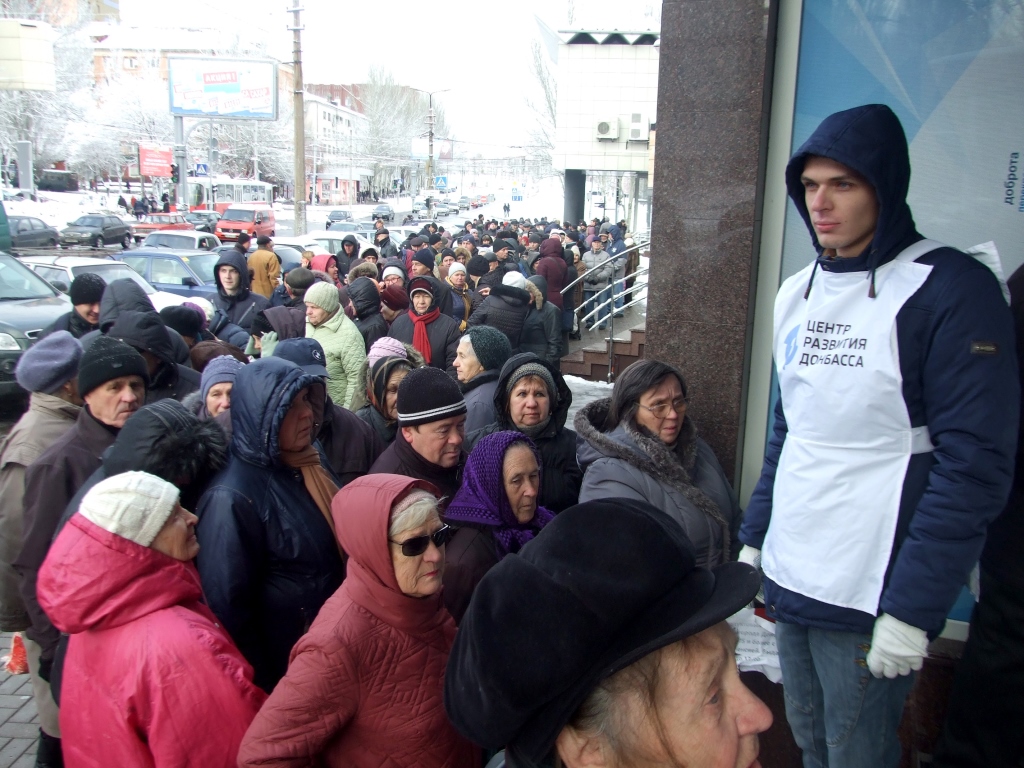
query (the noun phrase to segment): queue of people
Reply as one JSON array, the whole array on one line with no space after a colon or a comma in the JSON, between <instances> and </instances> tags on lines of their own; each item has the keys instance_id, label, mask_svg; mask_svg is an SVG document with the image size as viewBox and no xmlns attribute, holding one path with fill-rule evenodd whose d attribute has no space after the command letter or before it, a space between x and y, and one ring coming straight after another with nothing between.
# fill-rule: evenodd
<instances>
[{"instance_id":1,"label":"queue of people","mask_svg":"<svg viewBox=\"0 0 1024 768\"><path fill-rule=\"evenodd\" d=\"M700 429L683 369L648 358L619 371L609 397L586 403L567 426L573 394L558 367L577 311L623 283L627 256L622 225L470 221L456 237L432 224L399 245L381 223L372 249L348 238L337 255L304 257L305 266L275 264L268 241L247 261L244 242L216 262L217 297L158 314L134 285L82 276L71 286L73 309L21 356L15 374L31 404L0 450L0 630L23 631L40 724L36 765L379 766L442 768L657 765L752 766L773 716L739 679L729 618L764 588L767 614L775 621L789 724L807 767L898 765L896 726L915 673L983 546L990 521L1005 533L982 557L982 603L935 764L1003 766L1020 759L1020 741L989 707L975 711L963 697L998 691L1012 711L1021 694L1005 661L1021 631L1000 622L1021 600L1004 582L1022 550L1019 501L1004 509L1014 476L1020 390L1011 311L986 265L918 236L905 201L909 165L901 127L889 110L874 104L830 117L793 157L786 180L820 257L779 290L775 347L780 396L760 482L746 510ZM853 371L793 358L800 333L823 333L837 296L866 344ZM879 151L857 160L856 149L875 142Z\"/></svg>"}]
</instances>

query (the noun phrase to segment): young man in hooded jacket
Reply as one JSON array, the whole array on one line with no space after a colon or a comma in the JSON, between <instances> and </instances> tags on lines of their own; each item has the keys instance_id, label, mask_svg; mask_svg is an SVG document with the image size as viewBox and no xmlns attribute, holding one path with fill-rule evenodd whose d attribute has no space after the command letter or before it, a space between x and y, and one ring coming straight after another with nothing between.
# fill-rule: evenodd
<instances>
[{"instance_id":1,"label":"young man in hooded jacket","mask_svg":"<svg viewBox=\"0 0 1024 768\"><path fill-rule=\"evenodd\" d=\"M211 323L211 331L219 335L223 327L229 323L237 325L247 332L250 328L254 315L269 306L268 299L251 291L251 278L245 257L236 248L223 253L215 265L214 276L218 291L211 299L218 312Z\"/></svg>"},{"instance_id":2,"label":"young man in hooded jacket","mask_svg":"<svg viewBox=\"0 0 1024 768\"><path fill-rule=\"evenodd\" d=\"M906 200L911 172L906 138L897 116L885 105L868 105L830 115L796 153L785 171L789 194L808 227L818 258L783 284L776 299L774 350L780 393L762 475L747 508L742 531L740 560L763 565L766 609L774 619L786 694L787 718L807 766L897 766L901 757L897 729L915 675L980 555L988 526L1005 504L1012 479L1020 396L1011 316L996 278L985 264L957 250L926 240L917 232Z\"/></svg>"}]
</instances>

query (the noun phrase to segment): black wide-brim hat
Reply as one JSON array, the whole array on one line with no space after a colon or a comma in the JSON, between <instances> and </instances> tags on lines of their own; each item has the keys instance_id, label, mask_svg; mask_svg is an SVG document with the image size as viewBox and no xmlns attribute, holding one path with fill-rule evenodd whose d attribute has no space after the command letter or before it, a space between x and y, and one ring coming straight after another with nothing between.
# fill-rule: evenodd
<instances>
[{"instance_id":1,"label":"black wide-brim hat","mask_svg":"<svg viewBox=\"0 0 1024 768\"><path fill-rule=\"evenodd\" d=\"M446 712L457 730L476 744L493 749L507 747L511 767L517 755L537 763L545 760L559 733L599 682L654 651L717 624L751 602L759 588L760 576L752 566L732 562L710 570L696 567L696 549L674 518L648 504L624 498L581 503L562 512L516 555L507 556L481 579L462 620L447 666L444 696Z\"/></svg>"}]
</instances>

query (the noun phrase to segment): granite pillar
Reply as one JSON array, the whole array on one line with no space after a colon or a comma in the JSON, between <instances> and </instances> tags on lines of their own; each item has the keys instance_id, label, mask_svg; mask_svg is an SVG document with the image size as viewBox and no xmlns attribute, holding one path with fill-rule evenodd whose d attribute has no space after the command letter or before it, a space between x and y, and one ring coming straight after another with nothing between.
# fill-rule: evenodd
<instances>
[{"instance_id":1,"label":"granite pillar","mask_svg":"<svg viewBox=\"0 0 1024 768\"><path fill-rule=\"evenodd\" d=\"M566 169L564 173L564 203L563 222L578 222L583 219L585 207L586 170Z\"/></svg>"},{"instance_id":2,"label":"granite pillar","mask_svg":"<svg viewBox=\"0 0 1024 768\"><path fill-rule=\"evenodd\" d=\"M679 365L687 380L693 418L733 481L744 421L744 388L760 234L761 198L766 151L777 0L663 0L654 201L652 220L651 267L646 336L646 356Z\"/></svg>"}]
</instances>

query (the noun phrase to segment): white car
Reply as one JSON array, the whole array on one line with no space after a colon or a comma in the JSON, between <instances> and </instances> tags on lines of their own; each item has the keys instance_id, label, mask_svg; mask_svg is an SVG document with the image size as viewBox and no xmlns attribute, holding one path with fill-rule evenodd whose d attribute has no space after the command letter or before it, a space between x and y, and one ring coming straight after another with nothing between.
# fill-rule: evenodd
<instances>
[{"instance_id":1,"label":"white car","mask_svg":"<svg viewBox=\"0 0 1024 768\"><path fill-rule=\"evenodd\" d=\"M186 250L203 250L212 251L223 243L214 235L206 232L182 230L158 230L147 235L142 244L143 247L163 247Z\"/></svg>"},{"instance_id":2,"label":"white car","mask_svg":"<svg viewBox=\"0 0 1024 768\"><path fill-rule=\"evenodd\" d=\"M157 311L169 306L176 306L188 301L188 297L157 290L125 262L80 256L42 256L38 257L27 257L20 261L63 293L67 293L74 278L79 275L87 272L100 275L108 284L115 280L127 278L132 280L141 287Z\"/></svg>"},{"instance_id":3,"label":"white car","mask_svg":"<svg viewBox=\"0 0 1024 768\"><path fill-rule=\"evenodd\" d=\"M355 238L359 246L360 252L371 244L368 240L352 232L340 232L331 230L309 236L316 242L316 246L331 254L336 254L342 250L342 242L346 236L351 236Z\"/></svg>"},{"instance_id":4,"label":"white car","mask_svg":"<svg viewBox=\"0 0 1024 768\"><path fill-rule=\"evenodd\" d=\"M321 241L317 238L318 232L310 235L273 237L273 243L287 246L295 249L299 251L311 251L317 255L329 254L334 253L325 248ZM334 233L336 237L338 233Z\"/></svg>"}]
</instances>

